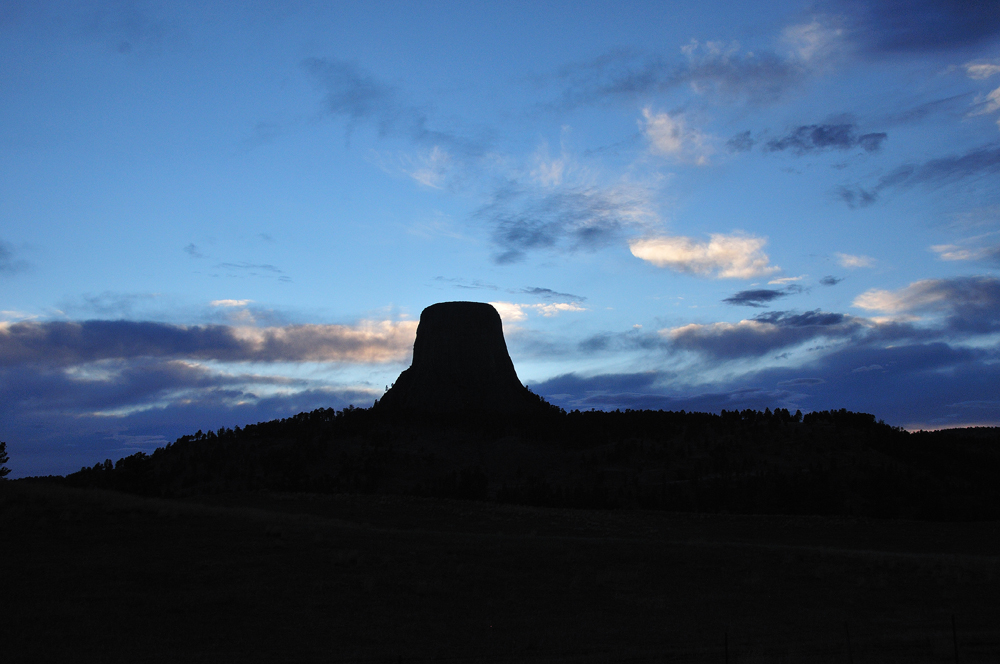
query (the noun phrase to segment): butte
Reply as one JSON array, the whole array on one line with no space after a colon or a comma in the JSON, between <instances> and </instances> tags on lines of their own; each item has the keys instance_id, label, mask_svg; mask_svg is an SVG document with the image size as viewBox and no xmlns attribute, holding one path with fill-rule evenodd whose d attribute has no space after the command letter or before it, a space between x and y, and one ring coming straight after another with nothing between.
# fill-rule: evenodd
<instances>
[{"instance_id":1,"label":"butte","mask_svg":"<svg viewBox=\"0 0 1000 664\"><path fill-rule=\"evenodd\" d=\"M495 308L487 303L465 302L444 302L431 305L422 311L417 329L411 366L402 372L393 385L377 403L379 411L401 414L477 412L488 413L524 413L539 412L548 408L547 403L523 386L518 378L504 339L501 319Z\"/></svg>"}]
</instances>

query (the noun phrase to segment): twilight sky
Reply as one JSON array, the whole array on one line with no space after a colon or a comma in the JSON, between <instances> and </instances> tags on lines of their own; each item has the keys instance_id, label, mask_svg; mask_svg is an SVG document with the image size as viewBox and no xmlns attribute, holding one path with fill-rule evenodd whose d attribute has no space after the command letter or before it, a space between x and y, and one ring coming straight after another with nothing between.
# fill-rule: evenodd
<instances>
[{"instance_id":1,"label":"twilight sky","mask_svg":"<svg viewBox=\"0 0 1000 664\"><path fill-rule=\"evenodd\" d=\"M508 346L522 382L563 408L859 410L908 428L1000 423L1000 5L995 1L666 2L338 3L34 2L4 1L0 15L0 440L7 440L13 477L63 472L159 446L185 433L284 417L317 407L369 406L408 364L417 320L425 305L448 300L492 301L503 317Z\"/></svg>"}]
</instances>

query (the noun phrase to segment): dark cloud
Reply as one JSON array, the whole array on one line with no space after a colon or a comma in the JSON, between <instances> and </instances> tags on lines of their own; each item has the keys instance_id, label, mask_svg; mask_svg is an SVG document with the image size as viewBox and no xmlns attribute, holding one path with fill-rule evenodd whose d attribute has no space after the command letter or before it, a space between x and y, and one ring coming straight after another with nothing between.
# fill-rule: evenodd
<instances>
[{"instance_id":1,"label":"dark cloud","mask_svg":"<svg viewBox=\"0 0 1000 664\"><path fill-rule=\"evenodd\" d=\"M682 87L692 87L701 92L732 100L740 100L755 104L770 104L781 98L787 90L800 84L808 74L802 63L765 51L750 53L720 51L707 47L691 49L686 61L679 62L622 51L607 53L589 62L566 66L556 76L565 85L559 107L569 108L616 99L631 99L670 91Z\"/></svg>"},{"instance_id":2,"label":"dark cloud","mask_svg":"<svg viewBox=\"0 0 1000 664\"><path fill-rule=\"evenodd\" d=\"M826 381L820 378L795 378L790 380L782 381L776 384L780 387L788 387L811 386L825 383Z\"/></svg>"},{"instance_id":3,"label":"dark cloud","mask_svg":"<svg viewBox=\"0 0 1000 664\"><path fill-rule=\"evenodd\" d=\"M515 292L534 296L546 299L568 299L577 302L582 302L586 300L586 297L565 293L555 291L551 289L538 287L526 287Z\"/></svg>"},{"instance_id":4,"label":"dark cloud","mask_svg":"<svg viewBox=\"0 0 1000 664\"><path fill-rule=\"evenodd\" d=\"M193 258L204 258L204 255L194 243L190 243L182 249Z\"/></svg>"},{"instance_id":5,"label":"dark cloud","mask_svg":"<svg viewBox=\"0 0 1000 664\"><path fill-rule=\"evenodd\" d=\"M788 296L789 292L785 290L765 289L757 289L740 291L732 296L724 299L723 302L733 305L757 307L763 307L774 300Z\"/></svg>"},{"instance_id":6,"label":"dark cloud","mask_svg":"<svg viewBox=\"0 0 1000 664\"><path fill-rule=\"evenodd\" d=\"M205 373L192 375L190 383L182 379L183 371L172 379L164 379L162 390L153 389L154 379L145 380L135 375L128 381L115 376L116 385L104 388L87 381L75 382L49 377L48 393L59 399L58 409L38 400L0 401L0 415L12 460L13 477L50 474L64 474L109 458L115 460L140 450L148 452L153 448L200 429L205 431L288 417L318 408L342 408L348 405L367 407L374 401L374 393L348 388L311 387L269 395L262 394L257 388L266 387L267 380L256 376L246 377L251 381L242 385L235 379ZM0 392L9 384L10 373L0 369ZM38 387L20 377L21 394ZM144 391L141 397L131 397L127 385L133 385ZM145 367L153 373L163 370L154 366Z\"/></svg>"},{"instance_id":7,"label":"dark cloud","mask_svg":"<svg viewBox=\"0 0 1000 664\"><path fill-rule=\"evenodd\" d=\"M931 186L939 186L957 182L969 178L995 174L1000 172L1000 145L993 143L969 151L960 155L954 155L930 160L921 164L908 164L901 166L879 179L876 185L867 189L859 186L850 187L844 186L838 190L840 197L852 207L864 207L875 202L883 190L898 187L904 188L920 184Z\"/></svg>"},{"instance_id":8,"label":"dark cloud","mask_svg":"<svg viewBox=\"0 0 1000 664\"><path fill-rule=\"evenodd\" d=\"M746 130L734 136L727 141L726 145L730 152L745 152L751 150L755 143L750 131Z\"/></svg>"},{"instance_id":9,"label":"dark cloud","mask_svg":"<svg viewBox=\"0 0 1000 664\"><path fill-rule=\"evenodd\" d=\"M848 38L869 53L883 55L939 52L972 48L996 41L1000 34L1000 15L995 0L841 0L833 5L847 11L852 21L846 26Z\"/></svg>"},{"instance_id":10,"label":"dark cloud","mask_svg":"<svg viewBox=\"0 0 1000 664\"><path fill-rule=\"evenodd\" d=\"M662 372L602 375L587 377L571 374L533 385L532 390L567 409L657 408L709 412L749 408L782 407L805 412L840 408L871 413L895 425L942 426L1000 423L1000 402L982 397L993 394L1000 383L1000 356L996 349L955 348L943 342L893 345L889 347L847 345L817 357L805 366L775 367L701 385L690 385L691 375ZM855 368L875 366L883 369L856 373Z\"/></svg>"},{"instance_id":11,"label":"dark cloud","mask_svg":"<svg viewBox=\"0 0 1000 664\"><path fill-rule=\"evenodd\" d=\"M212 360L223 362L362 362L403 360L412 345L414 323L384 323L367 326L321 325L292 325L274 328L239 328L223 325L183 326L152 322L94 320L78 322L22 322L0 327L0 367L25 364L65 367L101 361L141 358Z\"/></svg>"},{"instance_id":12,"label":"dark cloud","mask_svg":"<svg viewBox=\"0 0 1000 664\"><path fill-rule=\"evenodd\" d=\"M768 142L766 147L770 151L784 151L789 150L799 155L826 149L846 150L860 148L867 152L877 152L887 137L887 133L873 133L859 134L855 125L850 123L836 124L806 125L798 127L785 136Z\"/></svg>"},{"instance_id":13,"label":"dark cloud","mask_svg":"<svg viewBox=\"0 0 1000 664\"><path fill-rule=\"evenodd\" d=\"M596 250L617 241L636 225L637 212L642 214L642 202L618 191L608 191L597 188L566 187L556 191L532 191L514 184L509 184L496 192L492 201L478 210L474 215L492 228L491 238L498 251L493 260L500 265L522 261L528 252L540 250L573 252L580 250Z\"/></svg>"},{"instance_id":14,"label":"dark cloud","mask_svg":"<svg viewBox=\"0 0 1000 664\"><path fill-rule=\"evenodd\" d=\"M843 278L835 277L831 275L827 275L820 279L819 282L821 285L828 286L834 286L843 281Z\"/></svg>"},{"instance_id":15,"label":"dark cloud","mask_svg":"<svg viewBox=\"0 0 1000 664\"><path fill-rule=\"evenodd\" d=\"M0 275L17 273L28 269L28 263L17 258L14 248L8 243L0 240Z\"/></svg>"},{"instance_id":16,"label":"dark cloud","mask_svg":"<svg viewBox=\"0 0 1000 664\"><path fill-rule=\"evenodd\" d=\"M668 337L673 348L695 352L717 360L727 360L746 357L757 357L815 339L827 337L841 338L848 337L860 331L861 322L843 314L816 311L799 314L781 311L771 312L735 324L719 323L708 325L688 325L669 331Z\"/></svg>"}]
</instances>

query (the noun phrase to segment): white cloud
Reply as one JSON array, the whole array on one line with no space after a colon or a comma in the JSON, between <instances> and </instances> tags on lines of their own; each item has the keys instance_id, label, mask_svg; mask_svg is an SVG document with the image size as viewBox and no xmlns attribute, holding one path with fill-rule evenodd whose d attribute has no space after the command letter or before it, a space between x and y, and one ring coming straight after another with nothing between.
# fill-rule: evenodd
<instances>
[{"instance_id":1,"label":"white cloud","mask_svg":"<svg viewBox=\"0 0 1000 664\"><path fill-rule=\"evenodd\" d=\"M430 152L415 161L411 161L411 169L403 168L405 173L422 185L433 188L441 189L447 177L452 160L448 153L435 145Z\"/></svg>"},{"instance_id":2,"label":"white cloud","mask_svg":"<svg viewBox=\"0 0 1000 664\"><path fill-rule=\"evenodd\" d=\"M987 114L1000 110L1000 88L997 88L988 94L985 99L978 97L976 101L981 106L969 115L975 116Z\"/></svg>"},{"instance_id":3,"label":"white cloud","mask_svg":"<svg viewBox=\"0 0 1000 664\"><path fill-rule=\"evenodd\" d=\"M843 33L842 29L829 27L814 19L811 23L789 26L783 32L783 40L788 44L792 51L800 60L808 62L830 54L836 47Z\"/></svg>"},{"instance_id":4,"label":"white cloud","mask_svg":"<svg viewBox=\"0 0 1000 664\"><path fill-rule=\"evenodd\" d=\"M574 302L539 304L525 304L499 301L489 303L497 310L504 323L520 322L527 319L527 312L533 310L538 314L544 317L552 317L564 312L580 312L588 310Z\"/></svg>"},{"instance_id":5,"label":"white cloud","mask_svg":"<svg viewBox=\"0 0 1000 664\"><path fill-rule=\"evenodd\" d=\"M634 240L629 243L632 254L657 266L671 269L678 272L718 278L737 278L746 279L772 274L781 268L769 265L769 258L762 250L766 242L765 238L736 234L711 234L709 242L700 242L690 237L666 236Z\"/></svg>"},{"instance_id":6,"label":"white cloud","mask_svg":"<svg viewBox=\"0 0 1000 664\"><path fill-rule=\"evenodd\" d=\"M645 121L638 122L650 141L653 152L671 156L682 161L691 161L698 165L708 164L708 157L712 152L711 146L707 145L707 137L695 129L687 127L683 117L679 115L672 116L666 113L653 114L649 108L644 108L643 113Z\"/></svg>"},{"instance_id":7,"label":"white cloud","mask_svg":"<svg viewBox=\"0 0 1000 664\"><path fill-rule=\"evenodd\" d=\"M996 74L1000 73L1000 65L989 63L967 63L964 67L969 78L980 80L988 78Z\"/></svg>"},{"instance_id":8,"label":"white cloud","mask_svg":"<svg viewBox=\"0 0 1000 664\"><path fill-rule=\"evenodd\" d=\"M238 300L234 299L222 299L209 302L212 307L240 307L245 306L254 301L247 299Z\"/></svg>"},{"instance_id":9,"label":"white cloud","mask_svg":"<svg viewBox=\"0 0 1000 664\"><path fill-rule=\"evenodd\" d=\"M963 248L957 245L936 245L931 247L933 251L939 254L939 258L946 261L967 260L975 260L984 257L987 252L983 249L969 249Z\"/></svg>"},{"instance_id":10,"label":"white cloud","mask_svg":"<svg viewBox=\"0 0 1000 664\"><path fill-rule=\"evenodd\" d=\"M796 277L788 277L778 278L768 281L768 285L782 285L787 283L791 283L803 280L807 275L803 275Z\"/></svg>"},{"instance_id":11,"label":"white cloud","mask_svg":"<svg viewBox=\"0 0 1000 664\"><path fill-rule=\"evenodd\" d=\"M835 253L839 264L843 267L848 268L873 267L875 259L871 257L863 255L855 255L840 253Z\"/></svg>"},{"instance_id":12,"label":"white cloud","mask_svg":"<svg viewBox=\"0 0 1000 664\"><path fill-rule=\"evenodd\" d=\"M897 313L917 310L938 308L948 300L953 294L952 290L944 287L946 281L930 279L915 282L902 289L895 291L879 289L871 289L861 294L854 300L853 305L867 310L880 311L890 313Z\"/></svg>"}]
</instances>

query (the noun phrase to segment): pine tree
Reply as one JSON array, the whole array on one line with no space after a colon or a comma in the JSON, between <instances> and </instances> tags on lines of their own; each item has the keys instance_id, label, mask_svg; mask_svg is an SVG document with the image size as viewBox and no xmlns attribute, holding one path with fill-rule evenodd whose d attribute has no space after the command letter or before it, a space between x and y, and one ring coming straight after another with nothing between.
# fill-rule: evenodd
<instances>
[{"instance_id":1,"label":"pine tree","mask_svg":"<svg viewBox=\"0 0 1000 664\"><path fill-rule=\"evenodd\" d=\"M0 440L0 479L4 478L6 475L10 473L10 469L4 465L9 461L9 457L6 451L6 443Z\"/></svg>"}]
</instances>

